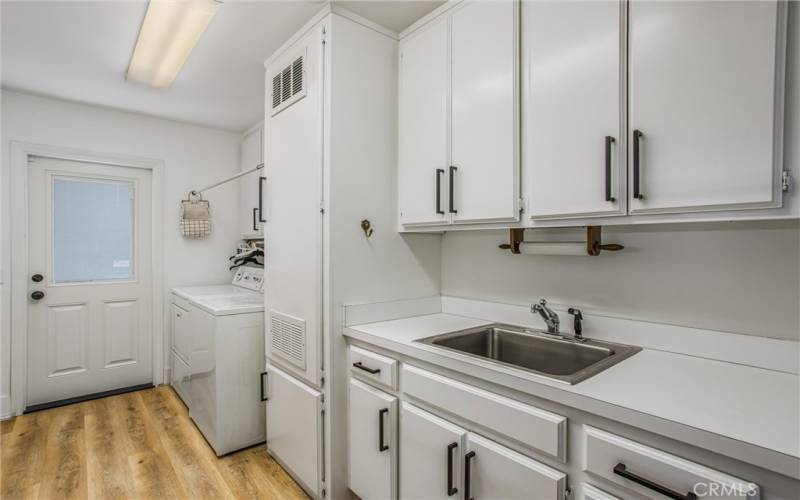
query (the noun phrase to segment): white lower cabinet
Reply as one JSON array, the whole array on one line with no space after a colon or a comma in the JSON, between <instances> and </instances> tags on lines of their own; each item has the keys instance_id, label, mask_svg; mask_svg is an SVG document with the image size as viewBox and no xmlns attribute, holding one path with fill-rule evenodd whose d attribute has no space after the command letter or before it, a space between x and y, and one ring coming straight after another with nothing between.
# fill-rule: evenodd
<instances>
[{"instance_id":1,"label":"white lower cabinet","mask_svg":"<svg viewBox=\"0 0 800 500\"><path fill-rule=\"evenodd\" d=\"M464 499L507 499L551 500L565 498L566 474L560 472L512 450L480 436L470 433L467 437L466 453L464 457Z\"/></svg>"},{"instance_id":2,"label":"white lower cabinet","mask_svg":"<svg viewBox=\"0 0 800 500\"><path fill-rule=\"evenodd\" d=\"M461 473L467 431L449 422L407 403L403 402L401 407L400 420L400 496L404 499L432 499L462 498Z\"/></svg>"},{"instance_id":3,"label":"white lower cabinet","mask_svg":"<svg viewBox=\"0 0 800 500\"><path fill-rule=\"evenodd\" d=\"M584 483L580 486L582 487L581 494L578 498L581 500L620 500L619 498L608 493L588 483Z\"/></svg>"},{"instance_id":4,"label":"white lower cabinet","mask_svg":"<svg viewBox=\"0 0 800 500\"><path fill-rule=\"evenodd\" d=\"M396 476L397 472L397 398L369 386L355 379L350 379L349 386L348 445L348 461L349 465L348 484L350 490L364 500L397 498Z\"/></svg>"}]
</instances>

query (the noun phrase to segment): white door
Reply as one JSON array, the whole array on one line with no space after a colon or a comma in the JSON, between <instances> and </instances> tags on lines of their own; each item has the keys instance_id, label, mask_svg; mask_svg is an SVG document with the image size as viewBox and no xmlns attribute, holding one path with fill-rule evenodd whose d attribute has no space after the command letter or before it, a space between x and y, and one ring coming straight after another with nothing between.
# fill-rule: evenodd
<instances>
[{"instance_id":1,"label":"white door","mask_svg":"<svg viewBox=\"0 0 800 500\"><path fill-rule=\"evenodd\" d=\"M635 1L630 3L630 175L631 213L660 212L684 212L781 205L776 154L776 81L779 1L663 2Z\"/></svg>"},{"instance_id":2,"label":"white door","mask_svg":"<svg viewBox=\"0 0 800 500\"><path fill-rule=\"evenodd\" d=\"M265 263L266 349L270 359L318 388L322 369L321 350L322 323L323 189L323 149L322 145L323 133L322 106L323 102L323 60L322 27L318 26L267 69L266 78L270 82L287 74L286 80L298 84L284 88L287 94L301 86L305 86L291 100L283 101L268 93L266 103L276 105L276 114L268 109L265 125L265 142L271 146L265 151L266 203L269 207L268 221L264 226L266 239L269 243L268 256ZM289 71L296 71L294 80L290 75Z\"/></svg>"},{"instance_id":3,"label":"white door","mask_svg":"<svg viewBox=\"0 0 800 500\"><path fill-rule=\"evenodd\" d=\"M382 392L354 379L350 379L349 387L348 436L348 453L349 475L348 486L358 497L364 500L397 498L396 486L397 454L397 398Z\"/></svg>"},{"instance_id":4,"label":"white door","mask_svg":"<svg viewBox=\"0 0 800 500\"><path fill-rule=\"evenodd\" d=\"M152 382L151 191L151 175L149 170L35 157L29 161L29 314L27 342L27 406L49 402Z\"/></svg>"},{"instance_id":5,"label":"white door","mask_svg":"<svg viewBox=\"0 0 800 500\"><path fill-rule=\"evenodd\" d=\"M525 113L523 150L526 177L529 188L529 204L531 217L560 217L623 214L625 204L625 156L619 154L624 136L621 102L622 3L617 1L538 1L523 4L523 19L525 38L526 68L523 77L528 93L523 97Z\"/></svg>"},{"instance_id":6,"label":"white door","mask_svg":"<svg viewBox=\"0 0 800 500\"><path fill-rule=\"evenodd\" d=\"M510 0L500 0L491 2L466 2L451 15L451 165L456 168L448 170L448 181L453 183L451 204L454 222L472 222L517 220L519 191L517 156L516 98L517 38L517 13L519 4Z\"/></svg>"},{"instance_id":7,"label":"white door","mask_svg":"<svg viewBox=\"0 0 800 500\"><path fill-rule=\"evenodd\" d=\"M241 211L240 215L241 233L244 238L255 238L263 236L263 222L266 218L263 209L263 184L266 180L262 180L263 170L243 176L239 181ZM250 170L263 163L263 127L258 127L243 138L241 146L241 171Z\"/></svg>"},{"instance_id":8,"label":"white door","mask_svg":"<svg viewBox=\"0 0 800 500\"><path fill-rule=\"evenodd\" d=\"M471 433L467 437L467 452L464 458L464 498L508 500L515 499L542 500L551 500L564 498L564 492L566 484L566 474L556 470L494 442Z\"/></svg>"},{"instance_id":9,"label":"white door","mask_svg":"<svg viewBox=\"0 0 800 500\"><path fill-rule=\"evenodd\" d=\"M290 375L271 364L267 363L266 367L264 396L266 400L266 440L268 452L279 460L292 474L306 491L319 499L322 464L322 393L300 382Z\"/></svg>"},{"instance_id":10,"label":"white door","mask_svg":"<svg viewBox=\"0 0 800 500\"><path fill-rule=\"evenodd\" d=\"M399 169L398 176L400 221L402 225L441 224L449 222L447 203L448 137L448 24L446 18L435 22L401 42L400 50L399 97Z\"/></svg>"},{"instance_id":11,"label":"white door","mask_svg":"<svg viewBox=\"0 0 800 500\"><path fill-rule=\"evenodd\" d=\"M400 419L400 497L404 499L462 499L461 468L466 430L407 403L403 402L401 406Z\"/></svg>"}]
</instances>

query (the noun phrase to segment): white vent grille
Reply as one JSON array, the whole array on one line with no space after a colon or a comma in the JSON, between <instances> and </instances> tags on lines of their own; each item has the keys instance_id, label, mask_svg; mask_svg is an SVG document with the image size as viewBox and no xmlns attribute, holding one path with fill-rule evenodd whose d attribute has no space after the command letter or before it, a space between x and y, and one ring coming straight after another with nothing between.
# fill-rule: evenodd
<instances>
[{"instance_id":1,"label":"white vent grille","mask_svg":"<svg viewBox=\"0 0 800 500\"><path fill-rule=\"evenodd\" d=\"M306 332L305 321L273 311L271 311L271 352L279 355L296 366L304 370L306 366Z\"/></svg>"},{"instance_id":2,"label":"white vent grille","mask_svg":"<svg viewBox=\"0 0 800 500\"><path fill-rule=\"evenodd\" d=\"M306 91L305 86L304 61L304 56L300 55L294 61L272 77L272 115L276 114L289 106L293 103L305 96Z\"/></svg>"}]
</instances>

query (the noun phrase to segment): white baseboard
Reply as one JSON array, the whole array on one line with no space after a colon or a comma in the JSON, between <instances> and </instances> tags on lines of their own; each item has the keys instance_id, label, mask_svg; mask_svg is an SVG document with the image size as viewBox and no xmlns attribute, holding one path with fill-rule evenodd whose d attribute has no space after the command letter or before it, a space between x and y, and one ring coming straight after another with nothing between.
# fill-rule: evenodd
<instances>
[{"instance_id":1,"label":"white baseboard","mask_svg":"<svg viewBox=\"0 0 800 500\"><path fill-rule=\"evenodd\" d=\"M5 420L10 418L14 416L11 407L11 400L9 395L0 395L0 420Z\"/></svg>"}]
</instances>

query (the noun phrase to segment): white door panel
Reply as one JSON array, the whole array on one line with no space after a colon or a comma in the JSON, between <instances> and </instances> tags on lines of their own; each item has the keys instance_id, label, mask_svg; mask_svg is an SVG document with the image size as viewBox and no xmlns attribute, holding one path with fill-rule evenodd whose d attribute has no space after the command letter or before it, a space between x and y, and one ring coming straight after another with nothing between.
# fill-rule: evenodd
<instances>
[{"instance_id":1,"label":"white door panel","mask_svg":"<svg viewBox=\"0 0 800 500\"><path fill-rule=\"evenodd\" d=\"M527 56L524 86L529 90L525 98L524 149L531 217L543 217L622 214L624 210L626 172L622 144L624 133L621 108L622 3L615 1L538 1L523 4L524 41Z\"/></svg>"},{"instance_id":2,"label":"white door panel","mask_svg":"<svg viewBox=\"0 0 800 500\"><path fill-rule=\"evenodd\" d=\"M397 468L397 398L373 388L362 382L351 378L349 385L348 412L348 462L349 466L348 487L360 498L364 500L380 499L384 500L397 498L396 480Z\"/></svg>"},{"instance_id":3,"label":"white door panel","mask_svg":"<svg viewBox=\"0 0 800 500\"><path fill-rule=\"evenodd\" d=\"M35 157L29 160L29 273L43 275L42 281L31 280L28 293L40 292L44 294L42 299L31 298L29 307L27 400L28 406L152 382L151 196L151 176L149 170Z\"/></svg>"},{"instance_id":4,"label":"white door panel","mask_svg":"<svg viewBox=\"0 0 800 500\"><path fill-rule=\"evenodd\" d=\"M454 187L452 204L454 222L470 222L518 219L517 202L519 192L516 147L516 97L517 19L518 3L508 0L489 2L467 2L452 14L451 23L451 164L458 169L452 171Z\"/></svg>"},{"instance_id":5,"label":"white door panel","mask_svg":"<svg viewBox=\"0 0 800 500\"><path fill-rule=\"evenodd\" d=\"M467 455L465 455L465 497L472 498L506 500L517 499L550 500L563 498L566 485L566 474L551 468L483 437L470 433L467 437ZM466 477L469 468L469 485Z\"/></svg>"},{"instance_id":6,"label":"white door panel","mask_svg":"<svg viewBox=\"0 0 800 500\"><path fill-rule=\"evenodd\" d=\"M268 257L265 262L266 346L267 355L289 371L316 386L320 385L321 362L322 256L322 174L323 170L322 153L323 124L322 120L323 72L322 27L319 26L266 70L268 81L299 58L303 57L305 96L291 103L275 114L268 113L265 122L265 141L269 146L265 151L266 201L269 213L268 222L264 224L266 240L269 244ZM270 87L266 101L268 105L273 102Z\"/></svg>"},{"instance_id":7,"label":"white door panel","mask_svg":"<svg viewBox=\"0 0 800 500\"><path fill-rule=\"evenodd\" d=\"M775 148L776 46L778 39L778 1L678 2L641 2L630 3L630 132L641 131L638 171L641 200L635 196L636 158L631 152L631 213L715 210L780 205L780 192L777 188Z\"/></svg>"},{"instance_id":8,"label":"white door panel","mask_svg":"<svg viewBox=\"0 0 800 500\"><path fill-rule=\"evenodd\" d=\"M417 499L424 500L443 499L458 500L461 496L462 461L466 430L405 402L401 404L400 425L400 497L404 499Z\"/></svg>"},{"instance_id":9,"label":"white door panel","mask_svg":"<svg viewBox=\"0 0 800 500\"><path fill-rule=\"evenodd\" d=\"M448 222L446 215L447 193L446 182L448 139L447 135L448 119L448 24L445 18L432 23L402 42L400 50L399 117L399 168L398 173L400 222L405 225L440 224ZM437 206L437 181L439 189L439 205Z\"/></svg>"},{"instance_id":10,"label":"white door panel","mask_svg":"<svg viewBox=\"0 0 800 500\"><path fill-rule=\"evenodd\" d=\"M266 439L268 452L280 461L301 484L307 491L319 497L322 466L321 462L322 438L322 393L300 382L285 372L268 363L266 367Z\"/></svg>"}]
</instances>

